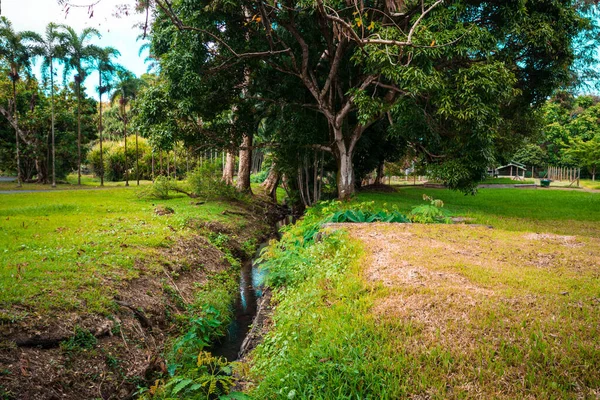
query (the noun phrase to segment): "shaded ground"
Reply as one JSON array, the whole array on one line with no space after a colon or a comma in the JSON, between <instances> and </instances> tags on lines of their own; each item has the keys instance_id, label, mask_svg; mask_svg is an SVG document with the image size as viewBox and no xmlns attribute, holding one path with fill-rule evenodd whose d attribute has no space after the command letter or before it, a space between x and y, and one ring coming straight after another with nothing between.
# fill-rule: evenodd
<instances>
[{"instance_id":1,"label":"shaded ground","mask_svg":"<svg viewBox=\"0 0 600 400\"><path fill-rule=\"evenodd\" d=\"M423 390L415 392L413 398L548 398L558 395L562 398L600 398L600 242L599 238L539 233L514 232L477 226L385 224L343 224L352 236L363 243L367 254L362 274L371 288L374 299L371 312L382 336L378 359L387 368L393 368ZM415 360L415 370L407 368Z\"/></svg>"}]
</instances>

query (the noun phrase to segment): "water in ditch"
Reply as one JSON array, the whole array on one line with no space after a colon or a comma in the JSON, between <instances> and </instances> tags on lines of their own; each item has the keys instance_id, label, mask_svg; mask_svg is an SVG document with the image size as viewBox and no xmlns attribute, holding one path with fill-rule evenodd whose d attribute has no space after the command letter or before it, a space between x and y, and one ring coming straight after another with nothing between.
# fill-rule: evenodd
<instances>
[{"instance_id":1,"label":"water in ditch","mask_svg":"<svg viewBox=\"0 0 600 400\"><path fill-rule=\"evenodd\" d=\"M266 272L260 269L256 261L261 251L267 244L265 243L259 247L255 256L251 261L244 262L241 268L239 282L239 292L234 307L235 313L234 318L228 328L227 335L219 344L215 345L211 351L213 355L224 357L229 361L233 361L238 359L239 352L243 342L250 329L257 311L257 300L262 296L262 286L264 282Z\"/></svg>"}]
</instances>

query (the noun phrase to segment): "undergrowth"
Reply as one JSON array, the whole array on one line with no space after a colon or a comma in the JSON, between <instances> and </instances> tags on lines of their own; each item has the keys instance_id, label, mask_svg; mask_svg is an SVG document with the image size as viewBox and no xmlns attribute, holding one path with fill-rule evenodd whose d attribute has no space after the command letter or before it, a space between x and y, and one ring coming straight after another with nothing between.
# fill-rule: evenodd
<instances>
[{"instance_id":1,"label":"undergrowth","mask_svg":"<svg viewBox=\"0 0 600 400\"><path fill-rule=\"evenodd\" d=\"M342 231L325 230L324 235L317 241L305 241L304 237L313 227L316 212L309 212L306 218L286 232L279 243L270 245L263 255L263 266L268 269L269 284L275 289L273 301L277 304L273 328L253 353L251 375L258 384L250 393L254 399L291 399L296 398L309 399L369 398L358 396L345 396L350 393L366 393L355 390L361 386L373 393L384 393L382 371L377 368L369 368L364 359L369 357L366 349L355 344L365 342L371 333L362 329L369 305L361 296L363 288L358 275L347 273L357 269L361 253L360 245L354 242Z\"/></svg>"},{"instance_id":2,"label":"undergrowth","mask_svg":"<svg viewBox=\"0 0 600 400\"><path fill-rule=\"evenodd\" d=\"M207 236L211 244L223 252L225 258L231 266L230 270L219 272L209 277L208 283L198 288L193 302L186 305L186 312L178 316L178 320L181 332L167 347L165 358L167 362L167 375L156 380L149 388L142 388L137 392L141 399L231 399L229 393L235 383L233 372L236 364L228 362L225 358L212 356L206 349L226 335L228 326L233 318L233 310L231 306L234 302L238 286L235 272L239 271L240 263L232 254L228 246L230 238L227 234L213 232Z\"/></svg>"},{"instance_id":3,"label":"undergrowth","mask_svg":"<svg viewBox=\"0 0 600 400\"><path fill-rule=\"evenodd\" d=\"M344 232L323 225L340 216L360 220L397 212L383 206L376 210L373 203L347 204L329 202L309 210L300 222L286 229L280 242L271 244L262 254L262 266L268 270L268 284L274 289L273 301L276 306L270 331L252 354L249 371L254 385L248 392L255 399L303 399L498 398L596 398L598 391L598 363L596 317L588 300L597 292L597 285L590 280L590 274L597 274L597 267L586 272L579 258L555 263L559 272L529 265L515 246L505 249L497 247L488 256L499 264L495 271L487 262L469 259L471 249L490 244L486 235L497 235L497 244L510 240L520 244L524 238L516 233L435 226L410 227L413 239L395 240L409 247L411 241L422 240L404 253L390 247L388 254L403 254L407 258L396 263L413 262L416 270L427 270L438 286L419 285L420 281L406 282L396 276L398 284L368 283L363 277L363 244L353 240ZM407 218L414 222L422 221L447 222L448 216L439 201L426 197L427 205L415 207ZM464 249L451 253L461 261L448 258L447 249L432 245L443 236L439 232L446 232L445 241L455 247L462 237ZM369 229L386 240L385 232L396 232L390 225ZM539 278L544 274L553 278L552 285ZM562 284L572 289L556 294ZM388 300L394 302L390 308L382 308ZM444 323L445 312L454 312L448 318ZM497 288L509 288L507 295ZM421 257L417 262L408 257ZM548 243L556 251L557 244Z\"/></svg>"}]
</instances>

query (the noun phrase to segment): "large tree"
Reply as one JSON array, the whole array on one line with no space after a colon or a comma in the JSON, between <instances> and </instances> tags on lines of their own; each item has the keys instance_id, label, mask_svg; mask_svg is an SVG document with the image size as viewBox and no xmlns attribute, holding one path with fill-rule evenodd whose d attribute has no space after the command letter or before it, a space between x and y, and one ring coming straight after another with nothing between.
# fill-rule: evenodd
<instances>
[{"instance_id":1,"label":"large tree","mask_svg":"<svg viewBox=\"0 0 600 400\"><path fill-rule=\"evenodd\" d=\"M22 182L20 159L19 137L25 140L24 136L19 127L17 96L17 83L20 79L23 71L28 75L31 70L31 63L32 49L27 44L28 39L35 38L36 34L28 31L20 32L15 31L10 21L5 17L0 17L0 58L8 67L8 74L12 84L12 99L13 113L12 115L4 109L0 110L4 116L13 125L15 133L16 155L16 169L18 186L21 186Z\"/></svg>"},{"instance_id":2,"label":"large tree","mask_svg":"<svg viewBox=\"0 0 600 400\"><path fill-rule=\"evenodd\" d=\"M221 104L228 104L235 93L238 98L293 104L319 112L329 126L320 142L313 145L333 154L337 164L338 197L346 198L355 191L353 157L358 142L368 128L385 117L388 121L390 134L408 142L425 156L434 173L456 188L470 189L492 160L494 137L508 132L501 130L508 120L523 116L531 106L541 102L557 87L568 82L573 76L571 67L576 53L574 39L591 24L572 0L521 1L455 1L450 4L440 0L372 2L306 1L273 2L260 0L240 0L223 3L155 0L158 10L152 34L153 51L159 58L173 96L204 103L216 94L197 90L212 81L220 81Z\"/></svg>"},{"instance_id":3,"label":"large tree","mask_svg":"<svg viewBox=\"0 0 600 400\"><path fill-rule=\"evenodd\" d=\"M133 73L120 67L116 72L116 79L114 87L114 91L111 97L111 105L118 101L119 107L119 118L122 123L123 135L125 150L124 148L125 158L125 174L126 186L129 186L129 175L127 169L127 130L130 119L131 107L130 102L136 99L143 83L141 79L137 78ZM138 138L138 129L135 130L136 162L136 175L137 185L139 185L139 161Z\"/></svg>"},{"instance_id":4,"label":"large tree","mask_svg":"<svg viewBox=\"0 0 600 400\"><path fill-rule=\"evenodd\" d=\"M64 42L66 38L57 24L49 23L46 28L44 36L36 35L31 38L34 43L33 54L42 58L42 73L43 79L47 82L49 77L51 97L51 136L52 168L52 187L56 187L55 132L55 103L54 99L55 91L54 79L55 71L54 67L55 62L64 63L65 57L65 51Z\"/></svg>"},{"instance_id":5,"label":"large tree","mask_svg":"<svg viewBox=\"0 0 600 400\"><path fill-rule=\"evenodd\" d=\"M567 155L574 158L575 162L580 166L587 168L592 177L592 180L595 181L597 170L600 165L600 135L597 135L588 141L584 141L580 138L575 138L570 148L565 151Z\"/></svg>"},{"instance_id":6,"label":"large tree","mask_svg":"<svg viewBox=\"0 0 600 400\"><path fill-rule=\"evenodd\" d=\"M94 55L94 66L99 76L99 84L97 88L99 97L99 114L98 127L100 150L100 171L98 171L100 178L100 185L104 187L104 173L103 150L103 129L102 120L103 116L102 101L102 97L105 93L110 94L111 89L111 84L119 69L119 67L112 59L120 56L120 52L116 49L112 47L107 47L105 48L98 48Z\"/></svg>"},{"instance_id":7,"label":"large tree","mask_svg":"<svg viewBox=\"0 0 600 400\"><path fill-rule=\"evenodd\" d=\"M100 48L90 42L93 38L102 36L95 28L85 28L78 34L72 27L61 25L62 30L65 36L66 61L65 62L64 75L65 79L73 70L75 74L74 78L77 97L77 109L78 131L77 141L78 145L78 185L81 185L81 144L82 140L81 135L81 87L87 76L88 70L95 54L100 53Z\"/></svg>"}]
</instances>

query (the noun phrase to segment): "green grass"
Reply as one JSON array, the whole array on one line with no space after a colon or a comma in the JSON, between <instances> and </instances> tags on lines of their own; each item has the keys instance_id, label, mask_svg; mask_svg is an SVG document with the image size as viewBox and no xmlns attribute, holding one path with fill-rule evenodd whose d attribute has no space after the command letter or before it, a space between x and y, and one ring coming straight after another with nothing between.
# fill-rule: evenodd
<instances>
[{"instance_id":1,"label":"green grass","mask_svg":"<svg viewBox=\"0 0 600 400\"><path fill-rule=\"evenodd\" d=\"M0 288L0 309L5 319L17 314L42 312L49 314L60 311L71 310L105 313L109 311L112 298L120 281L135 278L152 267L152 258L161 247L169 246L177 237L191 233L185 224L192 219L242 223L240 217L221 215L222 211L233 206L213 201L200 206L193 205L189 198L181 196L162 201L137 198L138 189L115 188L95 191L72 191L29 193L0 195ZM172 207L176 213L159 217L153 212L157 205Z\"/></svg>"},{"instance_id":2,"label":"green grass","mask_svg":"<svg viewBox=\"0 0 600 400\"><path fill-rule=\"evenodd\" d=\"M549 232L563 234L576 234L600 237L600 193L535 189L480 189L477 195L465 195L459 192L444 189L404 188L395 193L359 193L354 201L374 201L377 206L383 208L395 206L401 211L408 212L412 206L425 203L422 199L423 194L443 200L446 208L455 216L462 216L473 219L472 223L488 225L507 230L520 231Z\"/></svg>"},{"instance_id":3,"label":"green grass","mask_svg":"<svg viewBox=\"0 0 600 400\"><path fill-rule=\"evenodd\" d=\"M533 184L536 182L532 179L516 180L514 180L511 178L489 178L479 183L482 184L509 184L507 185L514 184Z\"/></svg>"},{"instance_id":4,"label":"green grass","mask_svg":"<svg viewBox=\"0 0 600 400\"><path fill-rule=\"evenodd\" d=\"M0 191L44 190L64 190L87 189L91 187L100 187L100 179L92 175L82 175L81 180L81 185L77 185L78 178L76 174L69 174L66 179L66 183L57 183L56 188L54 188L49 184L27 183L23 183L21 187L18 187L16 182L0 182ZM104 187L125 187L125 181L120 181L116 182L104 181ZM137 181L134 179L129 181L130 187L137 186ZM151 184L151 181L145 180L140 180L140 185L146 185Z\"/></svg>"},{"instance_id":5,"label":"green grass","mask_svg":"<svg viewBox=\"0 0 600 400\"><path fill-rule=\"evenodd\" d=\"M597 341L600 318L598 314L600 243L598 237L567 237L527 232L568 231L573 222L598 225L598 194L500 189L482 191L478 197L467 197L445 190L425 190L429 195L446 200L448 207L484 221L492 221L509 229L445 225L357 224L349 227L350 234L339 231L323 235L319 242L303 242L304 231L311 228L314 218L309 217L289 229L279 245L272 244L264 256L277 307L268 335L251 356L251 371L255 384L249 393L256 399L302 399L499 398L563 399L596 398L600 387L600 354ZM362 194L357 201L372 200L383 209L394 204L405 210L422 202L423 189L406 189L394 194ZM549 215L532 205L516 212L514 205L526 200L540 200L555 208Z\"/></svg>"},{"instance_id":6,"label":"green grass","mask_svg":"<svg viewBox=\"0 0 600 400\"><path fill-rule=\"evenodd\" d=\"M600 181L596 180L597 181L593 181L590 179L584 179L580 180L580 186L581 186L587 189L598 190L600 190Z\"/></svg>"}]
</instances>

